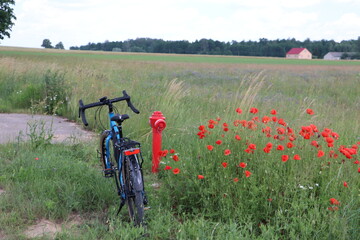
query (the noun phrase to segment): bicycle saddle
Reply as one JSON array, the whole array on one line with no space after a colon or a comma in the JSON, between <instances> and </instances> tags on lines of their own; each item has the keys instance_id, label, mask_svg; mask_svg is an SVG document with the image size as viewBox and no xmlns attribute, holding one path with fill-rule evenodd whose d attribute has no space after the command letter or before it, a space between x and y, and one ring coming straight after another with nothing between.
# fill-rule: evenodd
<instances>
[{"instance_id":1,"label":"bicycle saddle","mask_svg":"<svg viewBox=\"0 0 360 240\"><path fill-rule=\"evenodd\" d=\"M121 123L127 119L131 118L128 116L130 115L125 114L121 115L119 114L115 114L111 119L111 121L115 121L119 123Z\"/></svg>"}]
</instances>

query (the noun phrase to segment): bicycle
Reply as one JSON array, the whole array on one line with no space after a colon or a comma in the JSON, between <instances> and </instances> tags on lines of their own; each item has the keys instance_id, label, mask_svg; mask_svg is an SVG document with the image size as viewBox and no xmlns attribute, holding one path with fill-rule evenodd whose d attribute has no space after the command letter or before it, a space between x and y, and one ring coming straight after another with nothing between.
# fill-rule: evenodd
<instances>
[{"instance_id":1,"label":"bicycle","mask_svg":"<svg viewBox=\"0 0 360 240\"><path fill-rule=\"evenodd\" d=\"M107 105L110 129L103 131L100 136L100 158L103 168L104 177L109 178L113 177L115 180L117 192L121 200L117 215L119 214L123 206L127 203L130 220L137 226L144 224L144 206L148 204L145 192L142 168L143 160L140 148L140 143L124 137L122 131L122 124L125 120L129 119L129 115L125 114L118 114L116 108L113 103L122 101L126 101L128 106L134 113L139 114L140 112L133 105L128 94L124 89L122 97L111 99L104 97L100 98L98 103L96 102L84 105L82 100L79 100L79 119L80 115L85 126L89 126L86 119L85 110L94 107L101 107L96 110L100 113L102 106Z\"/></svg>"}]
</instances>

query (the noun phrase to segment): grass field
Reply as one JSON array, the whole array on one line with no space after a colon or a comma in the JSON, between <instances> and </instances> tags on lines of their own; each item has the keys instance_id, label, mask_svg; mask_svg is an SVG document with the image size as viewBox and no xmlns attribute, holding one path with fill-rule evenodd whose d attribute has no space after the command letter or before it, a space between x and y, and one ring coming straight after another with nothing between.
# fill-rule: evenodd
<instances>
[{"instance_id":1,"label":"grass field","mask_svg":"<svg viewBox=\"0 0 360 240\"><path fill-rule=\"evenodd\" d=\"M129 113L132 118L126 122L125 134L142 142L146 160L145 167L147 187L152 208L147 213L148 226L144 229L131 227L125 215L115 218L117 200L112 184L101 177L101 170L96 157L97 142L70 146L45 144L35 148L30 144L22 142L1 146L0 188L7 192L0 196L0 235L12 239L26 238L23 231L40 219L47 219L66 225L74 214L80 216L82 220L76 227L68 227L57 235L57 239L133 239L145 235L152 239L306 239L356 239L360 234L360 170L358 149L360 141L360 61L327 61L319 60L303 61L269 58L140 54L22 49L0 47L0 112L39 112L63 115L71 119L77 119L77 103L80 98L86 103L93 102L103 96L118 97L125 88L131 96L134 104L142 113L134 115L125 106L117 105L120 112ZM163 159L162 170L157 176L151 175L151 131L147 119L156 110L162 111L167 121L163 142L164 149L174 149L180 160L175 162L170 154ZM100 131L95 122L91 121L92 130ZM88 121L93 120L94 111L89 110ZM249 113L250 108L257 108L259 113ZM307 114L306 109L313 109L314 115ZM159 183L161 188L153 188L152 183ZM175 168L181 169L179 174L172 173ZM276 115L271 114L272 109L276 110ZM281 117L285 123L277 122ZM290 158L284 162L284 155Z\"/></svg>"}]
</instances>

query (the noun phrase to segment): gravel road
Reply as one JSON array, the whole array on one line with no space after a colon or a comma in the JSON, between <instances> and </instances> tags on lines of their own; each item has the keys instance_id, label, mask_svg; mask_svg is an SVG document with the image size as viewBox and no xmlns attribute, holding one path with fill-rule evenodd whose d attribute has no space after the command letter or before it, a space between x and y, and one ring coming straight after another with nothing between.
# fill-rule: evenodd
<instances>
[{"instance_id":1,"label":"gravel road","mask_svg":"<svg viewBox=\"0 0 360 240\"><path fill-rule=\"evenodd\" d=\"M27 133L30 133L30 126L36 126L33 124L38 124L37 130L40 130L41 125L45 125L45 132L51 131L54 135L52 142L57 143L79 141L86 141L91 139L95 135L92 132L83 130L80 125L70 121L65 118L54 116L40 115L18 114L13 113L7 114L0 113L0 144L16 141L17 137L21 135L23 140L29 140Z\"/></svg>"}]
</instances>

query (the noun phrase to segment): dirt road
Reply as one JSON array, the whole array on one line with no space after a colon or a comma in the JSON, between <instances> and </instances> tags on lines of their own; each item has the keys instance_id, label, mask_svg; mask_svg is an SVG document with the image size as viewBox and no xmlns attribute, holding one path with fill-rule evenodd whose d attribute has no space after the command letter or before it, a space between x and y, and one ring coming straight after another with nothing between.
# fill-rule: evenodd
<instances>
[{"instance_id":1,"label":"dirt road","mask_svg":"<svg viewBox=\"0 0 360 240\"><path fill-rule=\"evenodd\" d=\"M67 119L55 116L40 115L18 114L10 113L12 114L4 114L0 113L0 144L15 141L20 134L23 140L29 140L27 133L30 133L30 126L34 126L34 124L37 124L37 132L43 124L45 132L51 131L54 135L52 141L53 143L66 142L81 141L85 141L90 139L95 136L92 132L83 130L80 125L70 121Z\"/></svg>"}]
</instances>

